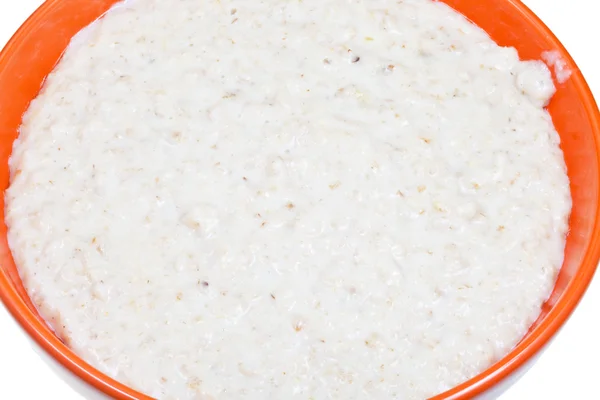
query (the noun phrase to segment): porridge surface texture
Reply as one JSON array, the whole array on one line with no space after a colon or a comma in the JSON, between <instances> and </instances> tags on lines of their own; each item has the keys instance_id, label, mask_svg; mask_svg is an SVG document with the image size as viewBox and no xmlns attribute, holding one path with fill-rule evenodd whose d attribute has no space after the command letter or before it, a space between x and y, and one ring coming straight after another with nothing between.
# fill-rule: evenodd
<instances>
[{"instance_id":1,"label":"porridge surface texture","mask_svg":"<svg viewBox=\"0 0 600 400\"><path fill-rule=\"evenodd\" d=\"M11 184L5 196L9 243L29 295L57 334L79 355L106 374L159 399L425 399L472 377L505 355L526 332L552 288L562 261L571 203L569 183L558 137L545 107L555 90L548 68L540 61L520 61L515 49L498 47L484 32L447 6L429 0L373 1L312 0L282 1L137 0L121 3L76 36L25 115L11 160Z\"/></svg>"}]
</instances>

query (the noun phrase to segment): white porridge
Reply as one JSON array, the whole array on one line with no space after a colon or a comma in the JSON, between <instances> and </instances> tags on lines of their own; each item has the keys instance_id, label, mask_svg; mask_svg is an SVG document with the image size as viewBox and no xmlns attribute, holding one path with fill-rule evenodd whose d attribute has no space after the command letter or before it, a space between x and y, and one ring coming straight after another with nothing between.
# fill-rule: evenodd
<instances>
[{"instance_id":1,"label":"white porridge","mask_svg":"<svg viewBox=\"0 0 600 400\"><path fill-rule=\"evenodd\" d=\"M549 67L553 67L557 81L560 83L566 82L572 75L572 71L568 67L566 62L561 56L559 52L555 50L551 51L546 51L541 54L542 59L547 63Z\"/></svg>"},{"instance_id":2,"label":"white porridge","mask_svg":"<svg viewBox=\"0 0 600 400\"><path fill-rule=\"evenodd\" d=\"M571 203L568 178L557 134L544 107L554 92L549 70L542 62L520 62L515 49L498 47L483 31L443 4L429 0L371 1L314 0L292 1L135 0L120 4L77 36L25 115L10 163L11 184L5 197L10 246L30 297L60 337L90 364L126 384L159 399L424 399L477 375L508 352L524 335L550 293L562 261Z\"/></svg>"}]
</instances>

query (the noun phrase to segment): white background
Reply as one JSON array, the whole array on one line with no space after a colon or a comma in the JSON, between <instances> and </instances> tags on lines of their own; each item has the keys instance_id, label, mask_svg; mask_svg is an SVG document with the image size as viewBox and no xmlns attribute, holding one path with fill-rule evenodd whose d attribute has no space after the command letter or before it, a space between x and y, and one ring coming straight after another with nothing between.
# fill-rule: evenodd
<instances>
[{"instance_id":1,"label":"white background","mask_svg":"<svg viewBox=\"0 0 600 400\"><path fill-rule=\"evenodd\" d=\"M594 280L586 296L569 322L531 370L504 395L500 400L569 399L600 399L599 370L593 367L600 355L600 278ZM29 342L0 304L0 399L21 400L52 398L67 400L82 400L81 396L76 394L69 386L56 376L33 350ZM523 0L532 10L538 14L557 35L569 50L583 72L596 96L600 101L600 59L598 41L600 37L600 22L595 12L599 5L595 0ZM2 47L12 34L43 0L0 0L0 47Z\"/></svg>"}]
</instances>

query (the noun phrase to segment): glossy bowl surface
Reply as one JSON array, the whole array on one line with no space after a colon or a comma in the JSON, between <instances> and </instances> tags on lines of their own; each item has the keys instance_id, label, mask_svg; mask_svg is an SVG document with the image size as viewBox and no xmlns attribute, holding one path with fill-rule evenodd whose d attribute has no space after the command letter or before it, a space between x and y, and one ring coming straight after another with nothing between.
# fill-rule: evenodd
<instances>
[{"instance_id":1,"label":"glossy bowl surface","mask_svg":"<svg viewBox=\"0 0 600 400\"><path fill-rule=\"evenodd\" d=\"M561 138L571 184L573 206L564 262L553 293L544 306L540 317L517 347L489 369L465 383L433 399L469 399L489 391L513 374L539 351L566 321L583 295L592 278L600 257L599 192L600 162L600 116L592 95L583 77L571 57L553 34L531 11L518 0L441 0L459 11L485 30L499 45L516 47L522 59L540 59L542 51L556 50L574 73L565 83L557 83L558 90L548 108ZM8 158L24 112L33 98L37 95L46 75L52 70L73 35L100 16L118 0L47 0L23 25L6 46L0 55L0 186L3 192L9 184ZM8 247L4 219L4 195L0 199L0 296L10 312L37 344L68 370L99 391L119 399L150 399L104 375L81 360L58 339L39 316L25 291Z\"/></svg>"}]
</instances>

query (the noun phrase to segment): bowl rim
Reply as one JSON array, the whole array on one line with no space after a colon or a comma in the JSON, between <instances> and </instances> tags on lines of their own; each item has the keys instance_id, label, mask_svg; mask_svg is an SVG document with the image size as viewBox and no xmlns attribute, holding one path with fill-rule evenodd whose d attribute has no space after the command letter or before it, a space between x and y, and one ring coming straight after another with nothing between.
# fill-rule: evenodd
<instances>
[{"instance_id":1,"label":"bowl rim","mask_svg":"<svg viewBox=\"0 0 600 400\"><path fill-rule=\"evenodd\" d=\"M588 247L580 263L580 267L551 311L532 333L497 363L468 381L429 400L440 400L469 399L482 393L497 385L514 373L542 349L559 330L571 315L585 293L593 277L600 259L600 201L596 203L596 216ZM6 308L17 322L40 347L69 371L97 390L118 399L135 399L144 400L152 398L138 392L109 377L81 359L55 336L49 332L48 327L43 324L28 307L12 284L10 277L0 267L0 297ZM575 66L570 79L579 94L592 129L598 163L600 167L600 112L590 88L574 60L564 46L555 35L536 14L520 0L504 0L512 7L512 11L523 16L537 33L545 35L555 49L559 51L569 64ZM47 15L52 7L64 0L47 0L35 10L20 27L0 52L0 70L2 70L14 51L18 49L24 40Z\"/></svg>"}]
</instances>

